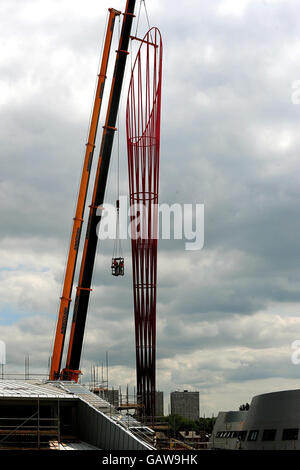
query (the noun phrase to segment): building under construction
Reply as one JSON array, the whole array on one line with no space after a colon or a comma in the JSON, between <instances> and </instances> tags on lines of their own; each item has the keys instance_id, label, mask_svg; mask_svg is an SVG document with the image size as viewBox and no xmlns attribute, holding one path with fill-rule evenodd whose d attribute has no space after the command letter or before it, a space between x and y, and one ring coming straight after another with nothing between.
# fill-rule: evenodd
<instances>
[{"instance_id":1,"label":"building under construction","mask_svg":"<svg viewBox=\"0 0 300 470\"><path fill-rule=\"evenodd\" d=\"M154 432L130 416L123 415L114 408L111 404L92 393L85 387L77 383L58 381L45 383L35 380L0 380L0 449L34 449L73 450L81 449L96 450L102 449L139 450L150 450L154 448Z\"/></svg>"}]
</instances>

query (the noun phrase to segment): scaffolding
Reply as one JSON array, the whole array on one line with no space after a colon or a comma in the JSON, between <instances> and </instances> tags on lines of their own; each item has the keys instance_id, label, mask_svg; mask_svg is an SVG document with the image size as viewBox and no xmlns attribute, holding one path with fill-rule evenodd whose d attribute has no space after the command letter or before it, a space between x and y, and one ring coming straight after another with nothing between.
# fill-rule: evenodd
<instances>
[{"instance_id":1,"label":"scaffolding","mask_svg":"<svg viewBox=\"0 0 300 470\"><path fill-rule=\"evenodd\" d=\"M25 417L16 416L12 417L0 417L0 450L9 449L37 449L48 448L53 446L61 441L60 424L60 405L59 396L57 399L57 403L56 416L51 416L45 417L41 416L40 407L40 399L38 396L36 403L36 411L29 416Z\"/></svg>"}]
</instances>

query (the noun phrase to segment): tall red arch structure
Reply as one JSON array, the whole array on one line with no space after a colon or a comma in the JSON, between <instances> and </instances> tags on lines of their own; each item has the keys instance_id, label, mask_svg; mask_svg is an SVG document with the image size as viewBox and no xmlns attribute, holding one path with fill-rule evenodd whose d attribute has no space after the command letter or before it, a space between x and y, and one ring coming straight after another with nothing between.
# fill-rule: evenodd
<instances>
[{"instance_id":1,"label":"tall red arch structure","mask_svg":"<svg viewBox=\"0 0 300 470\"><path fill-rule=\"evenodd\" d=\"M156 299L157 267L158 209L160 136L162 59L162 41L160 31L156 28L152 28L146 34L139 48L132 70L127 102L126 119L130 201L131 209L131 232L134 308L136 348L137 394L143 405L145 416L155 416L155 404L156 376L155 372L156 354Z\"/></svg>"}]
</instances>

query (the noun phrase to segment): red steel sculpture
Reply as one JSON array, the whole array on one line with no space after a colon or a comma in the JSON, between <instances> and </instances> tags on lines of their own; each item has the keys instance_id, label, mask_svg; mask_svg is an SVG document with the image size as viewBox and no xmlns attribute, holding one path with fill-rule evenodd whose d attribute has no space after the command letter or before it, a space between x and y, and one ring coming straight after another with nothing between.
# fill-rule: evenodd
<instances>
[{"instance_id":1,"label":"red steel sculpture","mask_svg":"<svg viewBox=\"0 0 300 470\"><path fill-rule=\"evenodd\" d=\"M158 214L159 170L160 138L161 98L162 59L162 43L160 31L156 28L151 28L144 37L137 54L132 71L127 102L126 119L129 177L129 188L131 211L131 234L135 327L137 384L137 395L143 407L144 414L150 417L155 415L155 374L156 352L156 306L157 260Z\"/></svg>"}]
</instances>

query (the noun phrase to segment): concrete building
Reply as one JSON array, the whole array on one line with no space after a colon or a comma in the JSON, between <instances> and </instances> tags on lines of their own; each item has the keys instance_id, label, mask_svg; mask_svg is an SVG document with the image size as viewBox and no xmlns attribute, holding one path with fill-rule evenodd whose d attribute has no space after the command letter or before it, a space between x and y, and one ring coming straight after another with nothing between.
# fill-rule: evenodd
<instances>
[{"instance_id":1,"label":"concrete building","mask_svg":"<svg viewBox=\"0 0 300 470\"><path fill-rule=\"evenodd\" d=\"M229 412L219 412L212 435L210 444L212 448L221 449L264 450L300 450L300 390L289 390L284 391L268 393L256 396L252 399L249 411Z\"/></svg>"},{"instance_id":2,"label":"concrete building","mask_svg":"<svg viewBox=\"0 0 300 470\"><path fill-rule=\"evenodd\" d=\"M155 415L158 416L163 416L164 414L164 398L163 391L156 391L156 395L155 410Z\"/></svg>"},{"instance_id":3,"label":"concrete building","mask_svg":"<svg viewBox=\"0 0 300 470\"><path fill-rule=\"evenodd\" d=\"M91 389L92 392L108 402L113 406L116 407L120 406L119 405L119 390L115 389L108 389L101 387L95 387Z\"/></svg>"},{"instance_id":4,"label":"concrete building","mask_svg":"<svg viewBox=\"0 0 300 470\"><path fill-rule=\"evenodd\" d=\"M200 406L199 405L199 392L191 392L184 390L183 392L177 391L171 392L170 396L171 408L171 414L173 415L177 414L187 419L195 420L199 419Z\"/></svg>"},{"instance_id":5,"label":"concrete building","mask_svg":"<svg viewBox=\"0 0 300 470\"><path fill-rule=\"evenodd\" d=\"M115 389L108 389L104 395L103 399L104 398L105 399L111 404L116 407L120 406L119 405L119 390Z\"/></svg>"}]
</instances>

